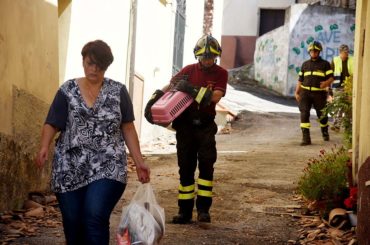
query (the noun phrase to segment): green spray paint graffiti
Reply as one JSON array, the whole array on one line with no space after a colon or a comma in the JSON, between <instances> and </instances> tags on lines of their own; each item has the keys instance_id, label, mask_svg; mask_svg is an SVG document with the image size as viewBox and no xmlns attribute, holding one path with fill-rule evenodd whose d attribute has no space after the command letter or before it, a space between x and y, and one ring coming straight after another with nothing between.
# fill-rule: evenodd
<instances>
[{"instance_id":1,"label":"green spray paint graffiti","mask_svg":"<svg viewBox=\"0 0 370 245\"><path fill-rule=\"evenodd\" d=\"M355 24L353 24L350 28L350 29L353 33L355 29Z\"/></svg>"},{"instance_id":2,"label":"green spray paint graffiti","mask_svg":"<svg viewBox=\"0 0 370 245\"><path fill-rule=\"evenodd\" d=\"M318 32L323 30L323 29L322 25L318 25L316 26L315 27L315 32Z\"/></svg>"},{"instance_id":3,"label":"green spray paint graffiti","mask_svg":"<svg viewBox=\"0 0 370 245\"><path fill-rule=\"evenodd\" d=\"M355 17L353 13L346 10L329 10L322 6L308 6L300 16L293 28L285 28L284 31L287 36L275 34L279 31L267 35L259 40L257 46L264 49L263 53L258 50L254 57L260 62L255 64L256 77L258 76L258 82L277 91L290 95L294 92L301 66L304 61L309 59L309 54L307 50L308 45L315 40L321 42L323 49L320 54L322 58L329 61L338 54L338 49L341 43L349 44L351 51L353 48L353 42L355 27ZM284 57L288 57L286 61Z\"/></svg>"},{"instance_id":4,"label":"green spray paint graffiti","mask_svg":"<svg viewBox=\"0 0 370 245\"><path fill-rule=\"evenodd\" d=\"M309 44L314 41L314 37L311 36L307 38L306 43Z\"/></svg>"},{"instance_id":5,"label":"green spray paint graffiti","mask_svg":"<svg viewBox=\"0 0 370 245\"><path fill-rule=\"evenodd\" d=\"M336 24L332 24L331 26L330 24L330 29L331 31L336 30L338 30L338 25Z\"/></svg>"},{"instance_id":6,"label":"green spray paint graffiti","mask_svg":"<svg viewBox=\"0 0 370 245\"><path fill-rule=\"evenodd\" d=\"M336 23L328 25L330 31L325 31L323 26L321 25L316 25L314 28L314 32L316 32L316 38L313 37L315 36L308 36L305 41L300 41L300 47L293 47L292 50L297 56L302 55L303 55L302 60L308 59L309 55L306 51L306 45L304 44L309 44L315 40L320 41L323 45L328 44L334 44L339 47L340 41L340 36L341 32L339 29L339 25ZM336 54L337 52L335 47L335 49L327 46L328 47L325 47L321 54L325 59L331 60ZM352 24L351 29L353 26Z\"/></svg>"},{"instance_id":7,"label":"green spray paint graffiti","mask_svg":"<svg viewBox=\"0 0 370 245\"><path fill-rule=\"evenodd\" d=\"M299 48L295 47L292 49L297 55L299 55L301 51L300 50Z\"/></svg>"}]
</instances>

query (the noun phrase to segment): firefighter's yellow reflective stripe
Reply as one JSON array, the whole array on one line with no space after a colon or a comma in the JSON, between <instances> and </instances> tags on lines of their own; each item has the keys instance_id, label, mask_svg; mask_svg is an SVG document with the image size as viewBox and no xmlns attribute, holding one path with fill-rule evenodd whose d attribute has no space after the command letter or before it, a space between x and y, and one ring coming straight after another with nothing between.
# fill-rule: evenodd
<instances>
[{"instance_id":1,"label":"firefighter's yellow reflective stripe","mask_svg":"<svg viewBox=\"0 0 370 245\"><path fill-rule=\"evenodd\" d=\"M328 123L324 124L320 123L320 127L327 127L329 124Z\"/></svg>"},{"instance_id":2,"label":"firefighter's yellow reflective stripe","mask_svg":"<svg viewBox=\"0 0 370 245\"><path fill-rule=\"evenodd\" d=\"M326 73L324 74L328 75L333 74L333 70L329 69L331 70L326 71Z\"/></svg>"},{"instance_id":3,"label":"firefighter's yellow reflective stripe","mask_svg":"<svg viewBox=\"0 0 370 245\"><path fill-rule=\"evenodd\" d=\"M317 50L321 51L321 48L315 45L312 47Z\"/></svg>"},{"instance_id":4,"label":"firefighter's yellow reflective stripe","mask_svg":"<svg viewBox=\"0 0 370 245\"><path fill-rule=\"evenodd\" d=\"M178 189L180 190L178 191L188 192L193 191L195 190L195 186L194 184L189 186L183 186L180 184Z\"/></svg>"},{"instance_id":5,"label":"firefighter's yellow reflective stripe","mask_svg":"<svg viewBox=\"0 0 370 245\"><path fill-rule=\"evenodd\" d=\"M205 87L201 87L195 99L195 101L197 101L199 105L204 96L207 90L207 88Z\"/></svg>"},{"instance_id":6,"label":"firefighter's yellow reflective stripe","mask_svg":"<svg viewBox=\"0 0 370 245\"><path fill-rule=\"evenodd\" d=\"M201 55L205 53L205 48L207 47L204 47L200 49L195 53L195 56L197 56ZM221 53L221 52L215 49L211 46L210 45L210 49L211 53L218 55L222 54Z\"/></svg>"},{"instance_id":7,"label":"firefighter's yellow reflective stripe","mask_svg":"<svg viewBox=\"0 0 370 245\"><path fill-rule=\"evenodd\" d=\"M185 194L183 193L179 193L178 198L180 200L187 200L194 199L195 195L194 193L189 193Z\"/></svg>"},{"instance_id":8,"label":"firefighter's yellow reflective stripe","mask_svg":"<svg viewBox=\"0 0 370 245\"><path fill-rule=\"evenodd\" d=\"M212 47L211 45L210 47L210 51L214 54L220 55L220 52L213 48Z\"/></svg>"},{"instance_id":9,"label":"firefighter's yellow reflective stripe","mask_svg":"<svg viewBox=\"0 0 370 245\"><path fill-rule=\"evenodd\" d=\"M200 190L198 190L198 196L211 197L212 197L212 191Z\"/></svg>"},{"instance_id":10,"label":"firefighter's yellow reflective stripe","mask_svg":"<svg viewBox=\"0 0 370 245\"><path fill-rule=\"evenodd\" d=\"M316 91L324 91L327 89L323 89L314 87L310 87L301 85L302 88L307 90Z\"/></svg>"},{"instance_id":11,"label":"firefighter's yellow reflective stripe","mask_svg":"<svg viewBox=\"0 0 370 245\"><path fill-rule=\"evenodd\" d=\"M201 54L205 53L205 47L204 47L200 49L195 53L195 56L201 55Z\"/></svg>"},{"instance_id":12,"label":"firefighter's yellow reflective stripe","mask_svg":"<svg viewBox=\"0 0 370 245\"><path fill-rule=\"evenodd\" d=\"M302 128L310 128L310 123L301 123L300 126Z\"/></svg>"},{"instance_id":13,"label":"firefighter's yellow reflective stripe","mask_svg":"<svg viewBox=\"0 0 370 245\"><path fill-rule=\"evenodd\" d=\"M198 185L206 186L208 187L212 187L213 185L213 181L206 180L202 179L198 179Z\"/></svg>"},{"instance_id":14,"label":"firefighter's yellow reflective stripe","mask_svg":"<svg viewBox=\"0 0 370 245\"><path fill-rule=\"evenodd\" d=\"M325 74L322 72L314 71L313 70L312 75L323 77L325 77Z\"/></svg>"},{"instance_id":15,"label":"firefighter's yellow reflective stripe","mask_svg":"<svg viewBox=\"0 0 370 245\"><path fill-rule=\"evenodd\" d=\"M325 77L325 73L317 71L307 71L309 72L304 72L304 76L308 76L312 75L316 76Z\"/></svg>"},{"instance_id":16,"label":"firefighter's yellow reflective stripe","mask_svg":"<svg viewBox=\"0 0 370 245\"><path fill-rule=\"evenodd\" d=\"M300 76L304 75L303 74L301 71L297 74Z\"/></svg>"}]
</instances>

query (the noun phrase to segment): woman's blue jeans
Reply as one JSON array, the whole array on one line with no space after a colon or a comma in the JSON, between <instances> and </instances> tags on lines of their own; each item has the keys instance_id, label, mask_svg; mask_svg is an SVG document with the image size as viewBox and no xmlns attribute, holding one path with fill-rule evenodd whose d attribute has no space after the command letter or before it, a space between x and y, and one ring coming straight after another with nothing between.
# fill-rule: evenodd
<instances>
[{"instance_id":1,"label":"woman's blue jeans","mask_svg":"<svg viewBox=\"0 0 370 245\"><path fill-rule=\"evenodd\" d=\"M109 221L111 213L125 190L126 185L118 181L106 179L102 179L93 182L86 186L74 191L63 193L56 193L63 219L63 226L67 245L94 245L109 245Z\"/></svg>"}]
</instances>

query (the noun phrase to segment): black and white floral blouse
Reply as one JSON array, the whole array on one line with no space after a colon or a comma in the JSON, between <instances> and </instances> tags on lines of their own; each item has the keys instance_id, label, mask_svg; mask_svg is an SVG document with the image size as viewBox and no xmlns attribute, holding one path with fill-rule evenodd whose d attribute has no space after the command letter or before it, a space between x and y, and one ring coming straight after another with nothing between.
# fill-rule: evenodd
<instances>
[{"instance_id":1,"label":"black and white floral blouse","mask_svg":"<svg viewBox=\"0 0 370 245\"><path fill-rule=\"evenodd\" d=\"M126 184L127 178L127 160L124 140L121 129L121 123L134 121L134 117L132 104L126 88L123 84L112 80L108 78L104 78L103 85L93 107L89 108L86 104L81 93L76 79L66 81L60 88L57 93L51 106L45 123L53 126L61 130L60 134L56 142L52 171L51 189L55 192L61 193L75 190L84 186L96 180L105 178L119 181Z\"/></svg>"}]
</instances>

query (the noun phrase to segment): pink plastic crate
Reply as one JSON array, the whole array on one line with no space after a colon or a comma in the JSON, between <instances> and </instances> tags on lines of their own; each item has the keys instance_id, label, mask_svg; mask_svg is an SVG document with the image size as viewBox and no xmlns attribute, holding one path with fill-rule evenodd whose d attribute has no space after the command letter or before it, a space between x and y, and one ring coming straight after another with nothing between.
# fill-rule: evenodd
<instances>
[{"instance_id":1,"label":"pink plastic crate","mask_svg":"<svg viewBox=\"0 0 370 245\"><path fill-rule=\"evenodd\" d=\"M193 98L189 95L183 92L179 91L167 91L151 108L153 122L159 124L169 124L176 118L193 102Z\"/></svg>"}]
</instances>

